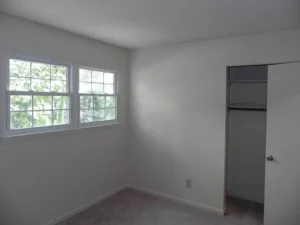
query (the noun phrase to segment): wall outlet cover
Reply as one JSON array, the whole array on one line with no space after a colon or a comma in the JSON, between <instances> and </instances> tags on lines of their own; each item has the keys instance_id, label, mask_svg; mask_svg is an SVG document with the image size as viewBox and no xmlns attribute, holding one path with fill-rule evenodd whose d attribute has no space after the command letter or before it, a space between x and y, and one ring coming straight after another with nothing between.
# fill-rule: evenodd
<instances>
[{"instance_id":1,"label":"wall outlet cover","mask_svg":"<svg viewBox=\"0 0 300 225\"><path fill-rule=\"evenodd\" d=\"M186 187L188 188L192 188L192 180L190 179L186 179Z\"/></svg>"}]
</instances>

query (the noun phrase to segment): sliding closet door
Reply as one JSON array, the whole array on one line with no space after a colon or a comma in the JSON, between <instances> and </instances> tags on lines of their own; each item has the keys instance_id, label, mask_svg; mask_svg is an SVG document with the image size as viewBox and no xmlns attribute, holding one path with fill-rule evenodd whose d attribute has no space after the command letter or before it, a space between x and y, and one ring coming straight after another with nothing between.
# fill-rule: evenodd
<instances>
[{"instance_id":1,"label":"sliding closet door","mask_svg":"<svg viewBox=\"0 0 300 225\"><path fill-rule=\"evenodd\" d=\"M267 156L266 163L265 190L265 225L300 225L300 63L291 63L289 64L282 64L269 66L268 79L268 94L267 117L267 129L266 152Z\"/></svg>"}]
</instances>

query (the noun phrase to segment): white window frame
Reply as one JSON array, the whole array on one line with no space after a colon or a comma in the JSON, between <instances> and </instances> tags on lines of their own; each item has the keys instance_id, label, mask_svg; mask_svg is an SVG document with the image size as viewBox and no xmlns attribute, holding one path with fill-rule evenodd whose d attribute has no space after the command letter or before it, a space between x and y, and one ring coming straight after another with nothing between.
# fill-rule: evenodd
<instances>
[{"instance_id":1,"label":"white window frame","mask_svg":"<svg viewBox=\"0 0 300 225\"><path fill-rule=\"evenodd\" d=\"M10 137L22 135L27 135L59 131L68 130L73 130L83 128L102 126L118 124L119 122L119 107L118 84L118 72L113 70L98 69L98 68L84 66L72 63L63 63L46 59L34 57L25 57L17 54L5 53L0 56L0 138ZM20 91L9 91L10 71L10 59L22 60L32 62L42 63L67 67L67 82L68 92L64 93L51 92L52 96L69 96L69 124L27 128L21 129L10 129L10 94L37 95L49 95L50 92ZM80 123L80 96L84 95L101 96L115 96L116 112L116 119L103 121ZM83 94L79 93L79 69L84 69L112 73L114 74L114 94Z\"/></svg>"},{"instance_id":2,"label":"white window frame","mask_svg":"<svg viewBox=\"0 0 300 225\"><path fill-rule=\"evenodd\" d=\"M5 136L13 136L25 134L44 133L44 132L64 130L73 128L72 127L72 86L71 65L69 64L61 63L53 61L21 56L17 55L8 54L4 56L5 72L5 97L6 95L5 104L6 109L5 114ZM51 96L69 96L69 124L57 125L39 127L35 127L20 129L10 129L10 95L30 95L34 96L41 95L46 96L44 95ZM13 91L9 90L10 74L10 59L22 60L35 63L42 63L52 65L63 66L67 68L67 92L46 92L24 91Z\"/></svg>"},{"instance_id":3,"label":"white window frame","mask_svg":"<svg viewBox=\"0 0 300 225\"><path fill-rule=\"evenodd\" d=\"M96 68L83 66L79 66L77 72L78 70L78 78L77 83L78 89L77 94L78 92L78 111L79 115L78 119L79 127L82 128L99 126L117 124L118 122L118 101L119 103L118 91L117 84L118 86L117 79L117 73L116 71L100 69ZM80 120L80 96L114 96L115 98L115 119L111 120L100 121L81 123ZM114 94L107 94L79 93L79 70L82 69L94 71L97 71L105 73L105 72L114 74Z\"/></svg>"}]
</instances>

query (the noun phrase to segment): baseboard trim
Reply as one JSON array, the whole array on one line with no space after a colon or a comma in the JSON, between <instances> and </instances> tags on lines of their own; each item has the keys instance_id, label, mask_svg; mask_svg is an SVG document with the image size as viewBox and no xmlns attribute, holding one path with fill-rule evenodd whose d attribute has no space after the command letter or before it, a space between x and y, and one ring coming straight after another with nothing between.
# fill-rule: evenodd
<instances>
[{"instance_id":1,"label":"baseboard trim","mask_svg":"<svg viewBox=\"0 0 300 225\"><path fill-rule=\"evenodd\" d=\"M223 209L220 209L216 208L206 205L194 202L189 200L176 197L162 193L148 189L141 188L133 185L126 185L126 187L130 189L148 194L154 196L168 200L172 201L176 203L183 204L189 206L205 211L219 214L220 215L224 215L224 213Z\"/></svg>"},{"instance_id":2,"label":"baseboard trim","mask_svg":"<svg viewBox=\"0 0 300 225\"><path fill-rule=\"evenodd\" d=\"M80 205L80 206L50 221L42 225L55 225L85 210L111 197L128 188L127 184L126 186L125 184L124 186L111 192L104 196L102 196L88 203Z\"/></svg>"}]
</instances>

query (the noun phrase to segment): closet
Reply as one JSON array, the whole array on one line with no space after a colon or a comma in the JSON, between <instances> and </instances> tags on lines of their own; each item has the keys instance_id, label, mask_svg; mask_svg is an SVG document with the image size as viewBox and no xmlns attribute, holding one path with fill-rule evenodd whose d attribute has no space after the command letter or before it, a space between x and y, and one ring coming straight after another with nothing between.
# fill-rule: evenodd
<instances>
[{"instance_id":1,"label":"closet","mask_svg":"<svg viewBox=\"0 0 300 225\"><path fill-rule=\"evenodd\" d=\"M246 217L246 223L241 224L262 225L300 225L300 166L299 162L300 156L300 62L291 62L265 65L229 67L227 73L228 92L227 96L226 171L225 194L225 213L237 218Z\"/></svg>"},{"instance_id":2,"label":"closet","mask_svg":"<svg viewBox=\"0 0 300 225\"><path fill-rule=\"evenodd\" d=\"M250 217L244 220L250 220L255 224L261 224L263 221L264 199L265 169L266 141L267 96L267 90L268 68L267 64L260 66L250 66L228 67L228 90L227 149L227 194L227 213L235 217Z\"/></svg>"}]
</instances>

